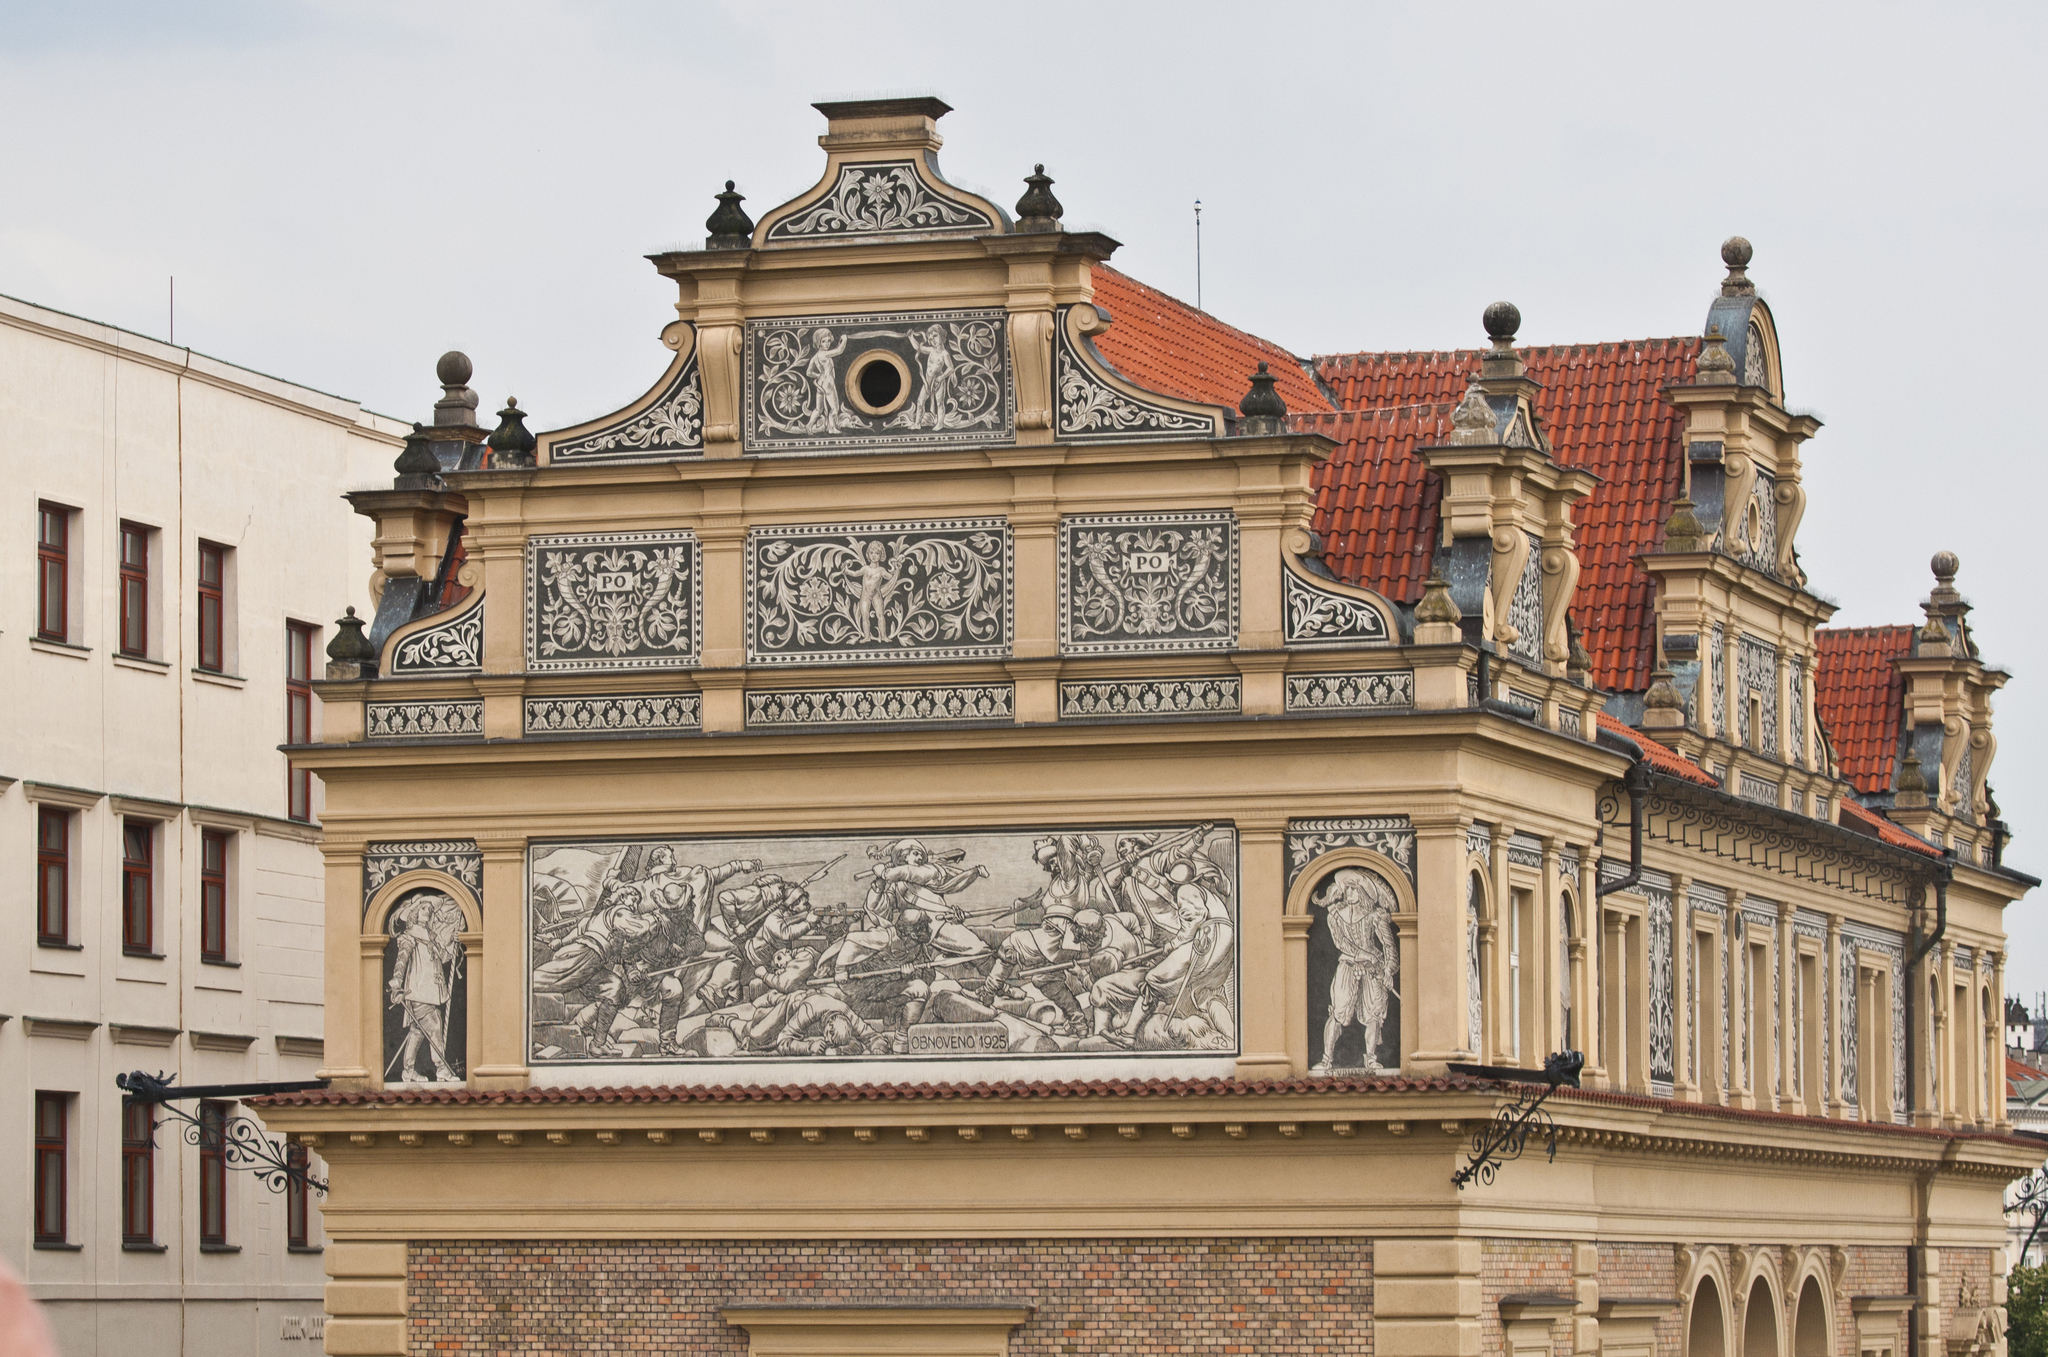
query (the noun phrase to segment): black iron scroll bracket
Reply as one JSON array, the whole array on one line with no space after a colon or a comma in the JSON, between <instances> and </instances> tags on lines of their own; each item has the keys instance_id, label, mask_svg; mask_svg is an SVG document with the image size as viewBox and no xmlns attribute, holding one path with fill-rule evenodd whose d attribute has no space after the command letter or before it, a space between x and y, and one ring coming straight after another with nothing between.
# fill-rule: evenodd
<instances>
[{"instance_id":1,"label":"black iron scroll bracket","mask_svg":"<svg viewBox=\"0 0 2048 1357\"><path fill-rule=\"evenodd\" d=\"M2031 1217L2032 1223L2018 1256L2022 1265L2048 1217L2048 1173L2038 1169L2015 1185L2014 1195L2005 1208L2007 1215L2019 1214Z\"/></svg>"},{"instance_id":2,"label":"black iron scroll bracket","mask_svg":"<svg viewBox=\"0 0 2048 1357\"><path fill-rule=\"evenodd\" d=\"M1502 1164L1520 1158L1529 1137L1540 1130L1544 1134L1548 1160L1554 1162L1556 1150L1556 1126L1542 1104L1561 1086L1578 1087L1585 1057L1578 1051L1565 1051L1547 1055L1542 1071L1454 1062L1448 1066L1453 1073L1520 1085L1522 1090L1515 1102L1498 1110L1490 1122L1473 1137L1471 1160L1451 1177L1459 1191L1473 1181L1490 1186Z\"/></svg>"},{"instance_id":3,"label":"black iron scroll bracket","mask_svg":"<svg viewBox=\"0 0 2048 1357\"><path fill-rule=\"evenodd\" d=\"M229 1168L254 1173L272 1192L282 1192L295 1181L325 1196L328 1189L326 1181L311 1175L304 1166L291 1163L288 1150L265 1134L256 1121L242 1116L227 1117L213 1127L173 1105L174 1100L209 1099L234 1099L327 1088L328 1080L211 1085L173 1086L175 1076L134 1071L116 1076L116 1085L124 1091L124 1104L142 1104L160 1108L165 1115L183 1124L183 1139L191 1145L218 1150Z\"/></svg>"}]
</instances>

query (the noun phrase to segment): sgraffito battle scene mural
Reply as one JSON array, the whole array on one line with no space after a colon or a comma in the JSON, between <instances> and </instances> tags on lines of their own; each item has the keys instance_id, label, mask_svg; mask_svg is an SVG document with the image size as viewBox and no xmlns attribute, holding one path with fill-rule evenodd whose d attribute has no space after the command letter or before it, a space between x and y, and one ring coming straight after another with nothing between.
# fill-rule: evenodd
<instances>
[{"instance_id":1,"label":"sgraffito battle scene mural","mask_svg":"<svg viewBox=\"0 0 2048 1357\"><path fill-rule=\"evenodd\" d=\"M540 844L530 848L530 1055L535 1064L650 1061L905 1060L1123 1055L1233 1054L1238 1049L1238 879L1235 831L1223 825L1194 825L734 839L685 838Z\"/></svg>"}]
</instances>

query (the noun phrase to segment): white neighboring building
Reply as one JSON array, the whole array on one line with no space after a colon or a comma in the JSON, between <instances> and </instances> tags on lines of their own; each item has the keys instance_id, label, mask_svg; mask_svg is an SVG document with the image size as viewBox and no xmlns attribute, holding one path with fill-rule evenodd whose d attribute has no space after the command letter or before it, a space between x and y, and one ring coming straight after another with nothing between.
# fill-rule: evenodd
<instances>
[{"instance_id":1,"label":"white neighboring building","mask_svg":"<svg viewBox=\"0 0 2048 1357\"><path fill-rule=\"evenodd\" d=\"M158 1125L152 1153L125 1125L115 1074L131 1069L174 1072L184 1084L311 1078L321 1062L323 889L318 787L280 754L289 719L318 725L317 705L293 680L317 675L342 606L368 614L369 525L339 498L346 489L386 480L406 426L330 395L28 303L0 297L0 691L8 711L0 746L0 876L14 905L0 936L0 1252L49 1309L66 1354L317 1353L323 1277L317 1198L303 1212L245 1172L222 1172L171 1123Z\"/></svg>"}]
</instances>

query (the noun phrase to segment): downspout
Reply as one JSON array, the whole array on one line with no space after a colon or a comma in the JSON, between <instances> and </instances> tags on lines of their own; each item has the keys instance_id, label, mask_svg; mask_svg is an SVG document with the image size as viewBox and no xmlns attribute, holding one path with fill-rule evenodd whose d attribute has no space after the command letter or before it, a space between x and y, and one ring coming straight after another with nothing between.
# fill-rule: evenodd
<instances>
[{"instance_id":1,"label":"downspout","mask_svg":"<svg viewBox=\"0 0 2048 1357\"><path fill-rule=\"evenodd\" d=\"M1629 755L1633 762L1620 781L1630 800L1630 870L1622 876L1596 884L1596 899L1636 886L1641 879L1643 868L1643 837L1648 775L1645 751L1635 740L1603 727L1597 731L1597 741L1608 744Z\"/></svg>"},{"instance_id":2,"label":"downspout","mask_svg":"<svg viewBox=\"0 0 2048 1357\"><path fill-rule=\"evenodd\" d=\"M1947 893L1953 870L1954 848L1945 847L1934 881L1936 897L1936 920L1933 932L1924 939L1918 938L1918 911L1909 922L1914 945L1909 950L1903 977L1907 992L1904 1008L1905 1036L1906 1115L1911 1125L1918 1095L1917 1074L1920 1052L1917 1037L1916 1009L1921 987L1918 976L1920 962L1944 937L1948 920ZM1932 1174L1924 1175L1918 1189L1920 1198L1915 1223L1915 1238L1907 1250L1908 1289L1913 1298L1913 1320L1909 1325L1907 1357L1920 1357L1921 1295L1930 1219ZM1952 1141L1949 1150L1952 1155L1956 1145Z\"/></svg>"}]
</instances>

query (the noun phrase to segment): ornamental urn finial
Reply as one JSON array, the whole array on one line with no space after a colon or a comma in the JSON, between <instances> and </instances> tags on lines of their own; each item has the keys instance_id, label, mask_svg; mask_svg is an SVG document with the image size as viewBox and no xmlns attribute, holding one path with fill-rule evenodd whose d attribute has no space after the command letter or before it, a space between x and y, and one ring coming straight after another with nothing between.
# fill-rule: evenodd
<instances>
[{"instance_id":1,"label":"ornamental urn finial","mask_svg":"<svg viewBox=\"0 0 2048 1357\"><path fill-rule=\"evenodd\" d=\"M1496 417L1476 377L1468 385L1463 398L1451 415L1452 431L1448 441L1453 446L1492 444L1498 442Z\"/></svg>"},{"instance_id":2,"label":"ornamental urn finial","mask_svg":"<svg viewBox=\"0 0 2048 1357\"><path fill-rule=\"evenodd\" d=\"M433 480L440 472L440 464L429 447L429 435L425 425L415 422L394 465L394 470L398 473L395 483L397 488L406 489L430 488Z\"/></svg>"},{"instance_id":3,"label":"ornamental urn finial","mask_svg":"<svg viewBox=\"0 0 2048 1357\"><path fill-rule=\"evenodd\" d=\"M1717 326L1710 328L1704 338L1701 352L1696 364L1695 385L1737 385L1734 361L1727 351L1725 338Z\"/></svg>"},{"instance_id":4,"label":"ornamental urn finial","mask_svg":"<svg viewBox=\"0 0 2048 1357\"><path fill-rule=\"evenodd\" d=\"M745 198L735 190L735 181L727 180L723 191L716 195L719 205L705 222L708 234L706 245L708 250L746 249L750 247L755 224L739 205Z\"/></svg>"},{"instance_id":5,"label":"ornamental urn finial","mask_svg":"<svg viewBox=\"0 0 2048 1357\"><path fill-rule=\"evenodd\" d=\"M1660 654L1657 667L1651 675L1651 684L1644 696L1644 728L1649 729L1682 729L1686 724L1685 700L1674 683L1675 676L1665 660Z\"/></svg>"},{"instance_id":6,"label":"ornamental urn finial","mask_svg":"<svg viewBox=\"0 0 2048 1357\"><path fill-rule=\"evenodd\" d=\"M1275 386L1277 377L1269 372L1268 363L1261 361L1251 379L1251 388L1238 406L1242 417L1238 433L1251 436L1270 436L1283 432L1287 409Z\"/></svg>"},{"instance_id":7,"label":"ornamental urn finial","mask_svg":"<svg viewBox=\"0 0 2048 1357\"><path fill-rule=\"evenodd\" d=\"M1671 512L1666 521L1666 533L1665 552L1675 554L1692 553L1701 549L1704 530L1696 515L1694 503L1682 492L1672 503Z\"/></svg>"},{"instance_id":8,"label":"ornamental urn finial","mask_svg":"<svg viewBox=\"0 0 2048 1357\"><path fill-rule=\"evenodd\" d=\"M324 649L329 661L324 674L330 680L352 680L374 676L376 651L364 634L364 624L351 606L346 608L344 616L335 620L336 633Z\"/></svg>"},{"instance_id":9,"label":"ornamental urn finial","mask_svg":"<svg viewBox=\"0 0 2048 1357\"><path fill-rule=\"evenodd\" d=\"M519 409L515 397L508 397L506 406L499 411L500 423L487 440L491 453L491 467L501 469L528 468L535 465L534 450L538 441L524 425L525 412Z\"/></svg>"},{"instance_id":10,"label":"ornamental urn finial","mask_svg":"<svg viewBox=\"0 0 2048 1357\"><path fill-rule=\"evenodd\" d=\"M1437 566L1425 581L1423 597L1416 603L1414 614L1416 624L1414 638L1417 645L1458 644L1462 638L1460 624L1464 615L1451 594L1449 584L1441 569Z\"/></svg>"},{"instance_id":11,"label":"ornamental urn finial","mask_svg":"<svg viewBox=\"0 0 2048 1357\"><path fill-rule=\"evenodd\" d=\"M1042 233L1064 230L1058 220L1063 214L1063 206L1050 190L1053 180L1044 173L1044 164L1035 164L1033 174L1024 178L1028 189L1016 204L1016 231L1022 233Z\"/></svg>"},{"instance_id":12,"label":"ornamental urn finial","mask_svg":"<svg viewBox=\"0 0 2048 1357\"><path fill-rule=\"evenodd\" d=\"M1895 804L1902 809L1926 808L1929 804L1928 789L1917 752L1909 749L1904 758L1898 778Z\"/></svg>"},{"instance_id":13,"label":"ornamental urn finial","mask_svg":"<svg viewBox=\"0 0 2048 1357\"><path fill-rule=\"evenodd\" d=\"M1746 238L1738 235L1729 237L1721 246L1721 257L1729 272L1721 286L1722 296L1754 295L1756 289L1754 283L1747 277L1746 268L1753 256L1753 247Z\"/></svg>"}]
</instances>

